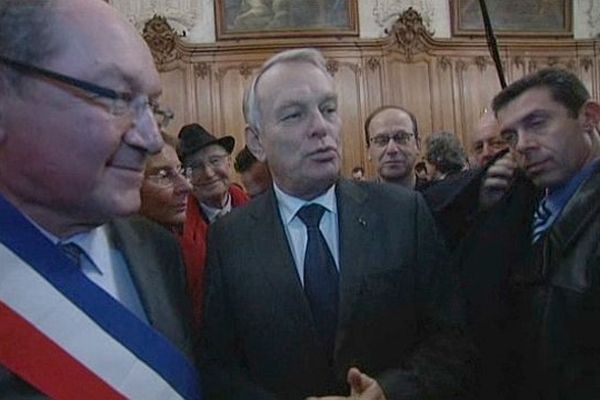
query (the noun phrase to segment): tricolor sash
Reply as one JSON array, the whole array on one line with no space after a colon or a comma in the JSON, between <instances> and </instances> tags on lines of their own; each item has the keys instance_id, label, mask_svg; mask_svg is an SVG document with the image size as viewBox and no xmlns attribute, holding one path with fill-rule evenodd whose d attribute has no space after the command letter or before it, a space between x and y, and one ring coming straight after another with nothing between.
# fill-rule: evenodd
<instances>
[{"instance_id":1,"label":"tricolor sash","mask_svg":"<svg viewBox=\"0 0 600 400\"><path fill-rule=\"evenodd\" d=\"M0 364L25 380L50 397L62 399L201 399L197 372L180 351L158 332L140 320L126 308L83 275L79 268L36 228L0 195Z\"/></svg>"}]
</instances>

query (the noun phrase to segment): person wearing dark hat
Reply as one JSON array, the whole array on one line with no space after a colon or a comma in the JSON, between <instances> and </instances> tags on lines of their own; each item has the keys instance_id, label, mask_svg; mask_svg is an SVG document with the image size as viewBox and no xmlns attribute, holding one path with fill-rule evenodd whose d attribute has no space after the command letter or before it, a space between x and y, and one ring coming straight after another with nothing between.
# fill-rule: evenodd
<instances>
[{"instance_id":1,"label":"person wearing dark hat","mask_svg":"<svg viewBox=\"0 0 600 400\"><path fill-rule=\"evenodd\" d=\"M188 172L193 189L187 203L186 218L180 240L187 271L187 279L189 288L192 294L194 317L196 321L200 321L202 310L202 294L204 270L206 258L206 236L209 225L235 208L249 202L249 197L240 186L230 183L231 165L231 155L236 141L231 135L217 138L196 122L185 126L180 130L179 137L178 155L184 167Z\"/></svg>"}]
</instances>

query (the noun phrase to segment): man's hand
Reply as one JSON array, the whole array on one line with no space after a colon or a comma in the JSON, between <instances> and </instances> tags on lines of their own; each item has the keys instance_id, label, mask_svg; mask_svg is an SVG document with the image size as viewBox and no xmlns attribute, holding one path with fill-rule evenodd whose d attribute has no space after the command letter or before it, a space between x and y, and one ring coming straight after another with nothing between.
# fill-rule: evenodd
<instances>
[{"instance_id":1,"label":"man's hand","mask_svg":"<svg viewBox=\"0 0 600 400\"><path fill-rule=\"evenodd\" d=\"M348 372L347 377L347 381L351 389L351 394L349 397L339 396L311 397L305 400L387 400L383 391L377 381L365 374L361 373L358 369L353 367Z\"/></svg>"},{"instance_id":2,"label":"man's hand","mask_svg":"<svg viewBox=\"0 0 600 400\"><path fill-rule=\"evenodd\" d=\"M516 162L513 154L509 152L492 164L488 169L482 183L479 196L479 205L481 209L488 209L498 202L506 193L509 189L512 183L517 167L517 162Z\"/></svg>"}]
</instances>

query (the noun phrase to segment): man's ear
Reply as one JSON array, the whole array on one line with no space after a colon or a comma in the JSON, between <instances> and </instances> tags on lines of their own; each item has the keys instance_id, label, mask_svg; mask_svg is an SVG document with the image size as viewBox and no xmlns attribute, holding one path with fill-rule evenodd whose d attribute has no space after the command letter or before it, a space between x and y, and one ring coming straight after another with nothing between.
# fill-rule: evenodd
<instances>
[{"instance_id":1,"label":"man's ear","mask_svg":"<svg viewBox=\"0 0 600 400\"><path fill-rule=\"evenodd\" d=\"M255 128L250 126L246 126L245 131L246 145L250 151L258 160L262 162L266 162L266 155L263 147L261 142L261 138L258 132Z\"/></svg>"},{"instance_id":2,"label":"man's ear","mask_svg":"<svg viewBox=\"0 0 600 400\"><path fill-rule=\"evenodd\" d=\"M597 101L589 100L582 106L582 111L580 117L583 118L583 127L586 132L591 132L595 129L596 131L600 130L600 105Z\"/></svg>"}]
</instances>

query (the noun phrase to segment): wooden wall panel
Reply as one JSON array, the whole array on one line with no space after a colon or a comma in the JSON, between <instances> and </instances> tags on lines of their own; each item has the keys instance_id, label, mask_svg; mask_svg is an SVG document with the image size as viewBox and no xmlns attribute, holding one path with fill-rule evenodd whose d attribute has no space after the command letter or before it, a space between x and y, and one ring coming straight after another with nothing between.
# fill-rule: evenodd
<instances>
[{"instance_id":1,"label":"wooden wall panel","mask_svg":"<svg viewBox=\"0 0 600 400\"><path fill-rule=\"evenodd\" d=\"M407 63L399 58L393 58L386 64L387 70L387 80L388 84L385 89L386 104L392 104L404 107L413 112L418 122L421 140L424 140L431 132L433 128L432 119L432 106L433 100L432 96L431 73L431 69L430 60L422 60L411 63Z\"/></svg>"},{"instance_id":2,"label":"wooden wall panel","mask_svg":"<svg viewBox=\"0 0 600 400\"><path fill-rule=\"evenodd\" d=\"M430 88L432 94L432 98L435 103L431 104L432 120L432 131L455 131L455 125L454 123L455 119L454 100L455 95L454 84L454 76L451 61L446 57L433 60L433 64L431 69Z\"/></svg>"},{"instance_id":3,"label":"wooden wall panel","mask_svg":"<svg viewBox=\"0 0 600 400\"><path fill-rule=\"evenodd\" d=\"M468 143L468 137L475 127L483 114L489 107L494 94L498 92L500 88L495 68L483 60L479 58L472 60L459 60L456 65L456 72L459 92L457 94L459 108L456 113L458 117L453 132L466 143Z\"/></svg>"},{"instance_id":4,"label":"wooden wall panel","mask_svg":"<svg viewBox=\"0 0 600 400\"><path fill-rule=\"evenodd\" d=\"M168 133L177 134L181 125L197 121L217 135L232 134L236 139L236 151L242 148L244 124L241 108L243 92L257 68L274 53L287 49L310 46L319 48L326 58L340 95L340 110L343 120L343 173L348 174L354 165L363 165L371 176L373 171L366 159L366 145L363 139L363 123L370 111L383 104L393 103L407 107L416 114L423 139L433 131L452 130L464 142L494 95L500 87L484 38L433 39L416 11L408 8L391 27L389 36L381 39L334 38L250 39L242 41L224 41L209 45L191 45L180 40L163 18L155 17L146 24L165 25L148 31L162 37L147 39L162 75L164 90L163 101L175 110L176 118ZM500 41L500 52L508 83L545 66L557 66L570 69L580 77L596 99L600 99L600 42L596 40L576 40L568 38L535 39L531 37L511 38Z\"/></svg>"},{"instance_id":5,"label":"wooden wall panel","mask_svg":"<svg viewBox=\"0 0 600 400\"><path fill-rule=\"evenodd\" d=\"M163 88L163 92L160 101L161 105L174 111L174 118L164 131L176 137L180 127L189 119L189 115L185 112L189 100L188 93L193 89L193 85L189 84L186 78L186 71L181 68L171 70L161 73L161 81Z\"/></svg>"},{"instance_id":6,"label":"wooden wall panel","mask_svg":"<svg viewBox=\"0 0 600 400\"><path fill-rule=\"evenodd\" d=\"M213 113L214 105L218 98L218 92L213 90L214 74L210 64L203 62L198 63L194 63L189 81L193 87L193 98L188 106L191 110L190 116L186 123L190 123L197 122L204 126L208 130L212 131L214 128Z\"/></svg>"},{"instance_id":7,"label":"wooden wall panel","mask_svg":"<svg viewBox=\"0 0 600 400\"><path fill-rule=\"evenodd\" d=\"M338 93L338 109L342 119L341 141L342 143L342 173L348 175L354 166L361 165L365 165L366 157L366 148L361 129L357 129L363 120L362 110L360 106L362 97L360 59L348 60L347 59L340 62L330 63L330 71L333 73L336 89Z\"/></svg>"},{"instance_id":8,"label":"wooden wall panel","mask_svg":"<svg viewBox=\"0 0 600 400\"><path fill-rule=\"evenodd\" d=\"M249 83L252 71L237 63L227 63L219 68L217 75L216 84L217 101L213 112L213 117L215 122L213 127L215 136L232 135L236 141L234 152L235 155L245 144L245 137L244 132L245 124L242 109L244 89Z\"/></svg>"}]
</instances>

